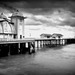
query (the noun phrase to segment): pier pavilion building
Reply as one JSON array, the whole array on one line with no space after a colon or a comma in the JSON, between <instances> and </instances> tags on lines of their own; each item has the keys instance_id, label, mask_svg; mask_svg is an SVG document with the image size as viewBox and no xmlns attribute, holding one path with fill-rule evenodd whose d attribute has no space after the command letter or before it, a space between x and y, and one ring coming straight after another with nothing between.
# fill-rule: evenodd
<instances>
[{"instance_id":1,"label":"pier pavilion building","mask_svg":"<svg viewBox=\"0 0 75 75\"><path fill-rule=\"evenodd\" d=\"M11 18L11 22L15 23L14 24L15 32L16 35L13 37L17 39L21 39L25 38L24 31L24 19L27 17L24 17L22 13L18 11L14 12L10 18Z\"/></svg>"},{"instance_id":2,"label":"pier pavilion building","mask_svg":"<svg viewBox=\"0 0 75 75\"><path fill-rule=\"evenodd\" d=\"M52 38L59 39L60 39L64 36L62 34L54 33L52 34Z\"/></svg>"},{"instance_id":3,"label":"pier pavilion building","mask_svg":"<svg viewBox=\"0 0 75 75\"><path fill-rule=\"evenodd\" d=\"M0 15L0 39L13 39L14 35L15 35L14 30L15 32L14 24L15 23L13 23L8 19L7 18L2 12Z\"/></svg>"},{"instance_id":4,"label":"pier pavilion building","mask_svg":"<svg viewBox=\"0 0 75 75\"><path fill-rule=\"evenodd\" d=\"M44 33L39 36L42 38L49 38L53 35L49 34L44 34Z\"/></svg>"},{"instance_id":5,"label":"pier pavilion building","mask_svg":"<svg viewBox=\"0 0 75 75\"><path fill-rule=\"evenodd\" d=\"M15 12L11 15L13 16L8 17L11 19L9 19L3 14L5 13L1 13L0 16L0 38L1 40L10 39L21 39L25 38L24 31L24 19L27 18L23 16L23 14L18 11Z\"/></svg>"},{"instance_id":6,"label":"pier pavilion building","mask_svg":"<svg viewBox=\"0 0 75 75\"><path fill-rule=\"evenodd\" d=\"M44 34L44 33L39 36L42 38L46 38L57 39L61 39L63 36L64 35L56 33L50 34Z\"/></svg>"}]
</instances>

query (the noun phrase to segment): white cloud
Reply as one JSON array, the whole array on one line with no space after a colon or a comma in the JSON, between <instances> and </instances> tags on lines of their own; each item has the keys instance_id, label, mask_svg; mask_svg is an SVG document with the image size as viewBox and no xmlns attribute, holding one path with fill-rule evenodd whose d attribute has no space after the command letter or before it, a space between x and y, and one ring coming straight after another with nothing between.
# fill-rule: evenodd
<instances>
[{"instance_id":1,"label":"white cloud","mask_svg":"<svg viewBox=\"0 0 75 75\"><path fill-rule=\"evenodd\" d=\"M41 25L42 23L40 21L36 21L31 18L29 18L25 20L25 24L28 25Z\"/></svg>"},{"instance_id":2,"label":"white cloud","mask_svg":"<svg viewBox=\"0 0 75 75\"><path fill-rule=\"evenodd\" d=\"M56 26L58 27L48 26L50 27L42 26L25 26L25 33L26 37L36 37L34 38L40 37L40 34L45 33L49 34L58 33L62 34L64 38L71 38L72 37L73 39L74 35L74 32L73 31L69 31L66 26L65 28L61 27Z\"/></svg>"}]
</instances>

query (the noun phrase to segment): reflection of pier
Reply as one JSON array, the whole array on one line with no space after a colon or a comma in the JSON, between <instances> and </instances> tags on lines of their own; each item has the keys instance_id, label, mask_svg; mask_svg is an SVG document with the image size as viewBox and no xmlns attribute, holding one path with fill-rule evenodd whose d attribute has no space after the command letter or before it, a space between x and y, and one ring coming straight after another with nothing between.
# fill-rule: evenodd
<instances>
[{"instance_id":1,"label":"reflection of pier","mask_svg":"<svg viewBox=\"0 0 75 75\"><path fill-rule=\"evenodd\" d=\"M30 54L36 52L36 50L44 47L45 46L46 47L50 47L55 46L64 45L68 44L75 43L75 39L28 39L20 40L22 39L19 40L16 39L12 40L6 40L2 41L4 40L0 41L0 56L5 56L17 54L25 54L27 52Z\"/></svg>"}]
</instances>

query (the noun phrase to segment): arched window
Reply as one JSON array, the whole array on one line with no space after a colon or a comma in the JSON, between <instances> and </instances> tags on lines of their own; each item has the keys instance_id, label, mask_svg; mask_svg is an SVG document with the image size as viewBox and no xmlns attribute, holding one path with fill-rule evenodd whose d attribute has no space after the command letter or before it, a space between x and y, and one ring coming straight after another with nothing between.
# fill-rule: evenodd
<instances>
[{"instance_id":1,"label":"arched window","mask_svg":"<svg viewBox=\"0 0 75 75\"><path fill-rule=\"evenodd\" d=\"M11 28L11 33L15 33L15 29L14 25L10 24Z\"/></svg>"},{"instance_id":2,"label":"arched window","mask_svg":"<svg viewBox=\"0 0 75 75\"><path fill-rule=\"evenodd\" d=\"M0 33L2 33L3 32L1 22L0 25Z\"/></svg>"},{"instance_id":3,"label":"arched window","mask_svg":"<svg viewBox=\"0 0 75 75\"><path fill-rule=\"evenodd\" d=\"M11 33L11 29L10 24L6 21L2 23L4 24L3 25L4 33Z\"/></svg>"}]
</instances>

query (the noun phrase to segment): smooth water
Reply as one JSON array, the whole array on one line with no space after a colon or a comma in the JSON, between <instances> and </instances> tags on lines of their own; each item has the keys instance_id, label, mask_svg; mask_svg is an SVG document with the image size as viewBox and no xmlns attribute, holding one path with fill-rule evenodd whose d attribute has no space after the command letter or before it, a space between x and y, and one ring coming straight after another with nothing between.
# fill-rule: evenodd
<instances>
[{"instance_id":1,"label":"smooth water","mask_svg":"<svg viewBox=\"0 0 75 75\"><path fill-rule=\"evenodd\" d=\"M0 58L0 75L75 75L75 44L69 44L71 45L61 46L50 48L44 48L39 50L34 54L28 55L30 54L18 55Z\"/></svg>"}]
</instances>

